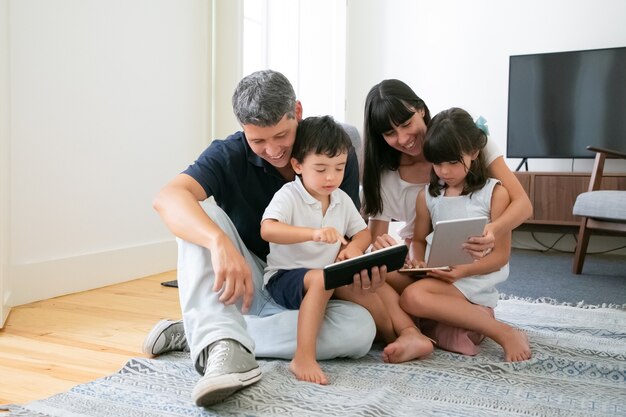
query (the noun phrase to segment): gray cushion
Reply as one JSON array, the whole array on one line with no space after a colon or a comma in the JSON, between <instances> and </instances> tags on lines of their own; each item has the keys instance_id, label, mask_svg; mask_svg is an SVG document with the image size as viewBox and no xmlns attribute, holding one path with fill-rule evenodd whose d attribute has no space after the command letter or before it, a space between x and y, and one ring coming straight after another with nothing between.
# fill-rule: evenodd
<instances>
[{"instance_id":1,"label":"gray cushion","mask_svg":"<svg viewBox=\"0 0 626 417\"><path fill-rule=\"evenodd\" d=\"M626 222L626 191L618 191L604 190L602 191L596 191L581 193L577 198L573 208L573 214L579 216L589 217L607 220L611 221Z\"/></svg>"},{"instance_id":2,"label":"gray cushion","mask_svg":"<svg viewBox=\"0 0 626 417\"><path fill-rule=\"evenodd\" d=\"M358 129L354 126L346 123L340 123L348 135L355 149L359 165L359 169L362 165L362 143Z\"/></svg>"}]
</instances>

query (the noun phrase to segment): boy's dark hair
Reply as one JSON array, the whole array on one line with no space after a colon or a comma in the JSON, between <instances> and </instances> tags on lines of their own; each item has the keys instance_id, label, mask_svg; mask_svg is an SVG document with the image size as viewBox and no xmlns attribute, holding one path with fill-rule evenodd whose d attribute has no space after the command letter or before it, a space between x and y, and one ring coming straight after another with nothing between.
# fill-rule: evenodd
<instances>
[{"instance_id":1,"label":"boy's dark hair","mask_svg":"<svg viewBox=\"0 0 626 417\"><path fill-rule=\"evenodd\" d=\"M312 154L323 154L329 157L334 157L343 153L348 153L352 145L350 138L341 125L334 121L333 117L327 116L309 117L300 122L297 129L296 138L292 151L292 157L301 164L307 155Z\"/></svg>"},{"instance_id":2,"label":"boy's dark hair","mask_svg":"<svg viewBox=\"0 0 626 417\"><path fill-rule=\"evenodd\" d=\"M401 152L388 145L382 134L392 129L394 125L398 126L403 124L413 116L416 111L424 110L424 122L426 126L430 121L430 112L425 102L405 83L396 79L388 79L382 81L371 88L366 98L364 114L364 161L362 171L364 197L363 206L363 212L368 215L375 215L383 211L383 206L381 190L381 173L386 170L395 171L399 167Z\"/></svg>"},{"instance_id":3,"label":"boy's dark hair","mask_svg":"<svg viewBox=\"0 0 626 417\"><path fill-rule=\"evenodd\" d=\"M486 184L488 177L487 167L482 150L487 142L487 136L481 129L477 127L469 113L461 108L450 108L439 113L432 119L428 127L423 148L425 158L433 164L445 162L457 161L463 164L463 154L471 154L479 150L479 155L469 166L462 195L467 195L481 188ZM431 175L429 193L433 196L438 196L448 185L440 182L433 168Z\"/></svg>"}]
</instances>

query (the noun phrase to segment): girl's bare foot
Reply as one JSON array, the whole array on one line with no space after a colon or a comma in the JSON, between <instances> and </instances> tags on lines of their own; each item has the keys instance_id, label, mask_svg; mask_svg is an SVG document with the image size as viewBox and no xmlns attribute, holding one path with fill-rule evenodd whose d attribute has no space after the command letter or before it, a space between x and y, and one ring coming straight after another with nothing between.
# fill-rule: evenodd
<instances>
[{"instance_id":1,"label":"girl's bare foot","mask_svg":"<svg viewBox=\"0 0 626 417\"><path fill-rule=\"evenodd\" d=\"M504 349L505 359L508 362L516 362L530 359L532 353L526 333L520 330L514 328L510 328L501 340L503 340L502 347Z\"/></svg>"},{"instance_id":2,"label":"girl's bare foot","mask_svg":"<svg viewBox=\"0 0 626 417\"><path fill-rule=\"evenodd\" d=\"M383 351L383 361L389 363L399 363L421 358L433 352L433 341L424 335L416 327L408 327L400 332L400 336L393 342L387 345Z\"/></svg>"},{"instance_id":3,"label":"girl's bare foot","mask_svg":"<svg viewBox=\"0 0 626 417\"><path fill-rule=\"evenodd\" d=\"M323 385L328 385L328 380L315 358L311 359L303 358L296 353L293 360L290 363L289 368L298 380L302 381L315 383Z\"/></svg>"}]
</instances>

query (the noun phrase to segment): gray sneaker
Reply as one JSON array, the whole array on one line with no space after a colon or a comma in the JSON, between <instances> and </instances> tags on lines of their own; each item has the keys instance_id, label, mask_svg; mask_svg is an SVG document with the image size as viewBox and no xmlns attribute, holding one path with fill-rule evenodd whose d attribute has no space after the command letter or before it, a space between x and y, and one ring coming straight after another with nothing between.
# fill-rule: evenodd
<instances>
[{"instance_id":1,"label":"gray sneaker","mask_svg":"<svg viewBox=\"0 0 626 417\"><path fill-rule=\"evenodd\" d=\"M153 327L144 340L142 348L143 353L150 355L158 355L173 351L189 351L182 320L175 321L171 320L162 320Z\"/></svg>"},{"instance_id":2,"label":"gray sneaker","mask_svg":"<svg viewBox=\"0 0 626 417\"><path fill-rule=\"evenodd\" d=\"M224 339L215 342L208 347L208 358L204 375L193 388L192 397L196 405L205 407L220 402L235 392L260 380L261 376L261 371L253 355L238 342L232 339Z\"/></svg>"}]
</instances>

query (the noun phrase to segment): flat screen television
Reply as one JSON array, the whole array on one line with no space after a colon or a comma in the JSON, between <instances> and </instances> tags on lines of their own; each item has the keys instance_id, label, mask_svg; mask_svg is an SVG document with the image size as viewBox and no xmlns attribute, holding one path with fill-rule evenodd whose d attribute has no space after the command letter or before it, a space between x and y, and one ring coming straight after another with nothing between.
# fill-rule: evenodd
<instances>
[{"instance_id":1,"label":"flat screen television","mask_svg":"<svg viewBox=\"0 0 626 417\"><path fill-rule=\"evenodd\" d=\"M507 158L593 158L595 153L585 150L588 145L626 152L626 47L510 56L509 77Z\"/></svg>"}]
</instances>

